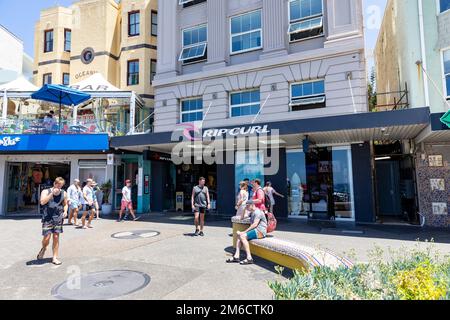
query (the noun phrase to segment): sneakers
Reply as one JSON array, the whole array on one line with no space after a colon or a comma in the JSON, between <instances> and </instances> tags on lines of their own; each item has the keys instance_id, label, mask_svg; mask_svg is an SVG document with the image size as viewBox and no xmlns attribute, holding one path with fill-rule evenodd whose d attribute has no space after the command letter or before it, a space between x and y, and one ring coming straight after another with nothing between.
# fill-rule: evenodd
<instances>
[{"instance_id":1,"label":"sneakers","mask_svg":"<svg viewBox=\"0 0 450 320\"><path fill-rule=\"evenodd\" d=\"M204 235L203 231L200 231L199 236L204 237Z\"/></svg>"},{"instance_id":2,"label":"sneakers","mask_svg":"<svg viewBox=\"0 0 450 320\"><path fill-rule=\"evenodd\" d=\"M200 235L200 231L198 230L197 229L193 235L195 236L199 236Z\"/></svg>"}]
</instances>

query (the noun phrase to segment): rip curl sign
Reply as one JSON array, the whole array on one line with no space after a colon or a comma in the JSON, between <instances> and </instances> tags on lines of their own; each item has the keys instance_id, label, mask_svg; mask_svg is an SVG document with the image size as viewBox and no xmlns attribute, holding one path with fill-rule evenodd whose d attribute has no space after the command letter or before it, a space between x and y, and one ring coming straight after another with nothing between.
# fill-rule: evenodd
<instances>
[{"instance_id":1,"label":"rip curl sign","mask_svg":"<svg viewBox=\"0 0 450 320\"><path fill-rule=\"evenodd\" d=\"M8 147L17 145L21 140L19 137L15 137L13 138L9 136L7 136L0 139L0 146L4 147Z\"/></svg>"}]
</instances>

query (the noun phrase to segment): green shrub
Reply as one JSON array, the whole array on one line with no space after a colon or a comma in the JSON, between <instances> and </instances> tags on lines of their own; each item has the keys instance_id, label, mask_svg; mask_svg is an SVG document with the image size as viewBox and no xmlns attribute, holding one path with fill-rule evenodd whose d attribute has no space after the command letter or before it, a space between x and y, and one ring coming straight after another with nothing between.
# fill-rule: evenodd
<instances>
[{"instance_id":1,"label":"green shrub","mask_svg":"<svg viewBox=\"0 0 450 320\"><path fill-rule=\"evenodd\" d=\"M269 286L273 290L275 299L280 300L450 300L450 258L441 256L438 252L434 251L432 246L428 246L424 251L419 245L414 249L410 250L403 248L397 251L389 251L389 257L380 248L376 248L369 253L370 258L368 263L359 263L350 268L343 267L336 269L325 267L314 268L310 272L294 271L293 277L289 280L270 282ZM283 268L277 268L277 272L281 275Z\"/></svg>"}]
</instances>

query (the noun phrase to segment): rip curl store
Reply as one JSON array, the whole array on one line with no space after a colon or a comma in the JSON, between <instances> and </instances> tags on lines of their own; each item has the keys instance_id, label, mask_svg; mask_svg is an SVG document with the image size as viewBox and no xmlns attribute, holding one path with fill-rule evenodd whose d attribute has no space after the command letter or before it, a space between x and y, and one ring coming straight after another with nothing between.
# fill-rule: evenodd
<instances>
[{"instance_id":1,"label":"rip curl store","mask_svg":"<svg viewBox=\"0 0 450 320\"><path fill-rule=\"evenodd\" d=\"M209 128L198 129L191 125L189 134L183 133L179 135L172 132L164 132L113 138L110 145L115 148L137 152L154 151L172 155L172 162L179 164L181 154L190 150L189 156L197 159L193 167L207 167L212 164L209 156L213 154L216 168L215 187L217 198L217 215L230 216L235 214L234 206L239 182L247 178L251 180L257 178L264 182L270 181L277 192L283 194L285 198L275 197L275 214L281 218L348 221L354 223L374 223L380 218L379 202L387 200L377 195L377 185L383 181L376 177L377 143L386 143L412 141L428 125L430 115L429 108L417 108L385 112L352 114L347 115L246 125L241 127ZM190 134L192 140L182 147L180 142ZM256 145L249 142L252 137L258 137ZM405 151L404 157L410 157L409 151ZM224 147L213 145L220 141ZM228 151L221 156L217 156L222 151ZM152 202L161 200L153 197ZM195 176L197 170L190 173ZM415 174L410 172L410 178ZM175 174L175 180L180 178ZM192 181L196 182L197 176Z\"/></svg>"},{"instance_id":2,"label":"rip curl store","mask_svg":"<svg viewBox=\"0 0 450 320\"><path fill-rule=\"evenodd\" d=\"M40 135L23 135L0 135L0 180L3 186L0 191L0 214L12 216L24 215L28 216L38 214L38 202L40 191L51 186L56 177L63 177L66 181L65 189L69 186L74 178L84 181L89 178L93 179L100 185L113 179L114 166L107 164L107 153L109 149L109 139L107 134L73 135L44 134ZM102 197L101 191L98 195L101 203Z\"/></svg>"}]
</instances>

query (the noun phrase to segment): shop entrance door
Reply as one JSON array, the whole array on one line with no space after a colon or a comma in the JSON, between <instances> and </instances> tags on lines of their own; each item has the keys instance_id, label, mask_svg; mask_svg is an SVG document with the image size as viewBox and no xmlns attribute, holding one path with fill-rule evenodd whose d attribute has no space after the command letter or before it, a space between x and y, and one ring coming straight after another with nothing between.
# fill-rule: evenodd
<instances>
[{"instance_id":1,"label":"shop entrance door","mask_svg":"<svg viewBox=\"0 0 450 320\"><path fill-rule=\"evenodd\" d=\"M28 162L7 163L6 200L6 215L39 215L39 200L41 191L45 189L53 186L53 181L58 177L63 177L66 181L66 189L70 183L70 163Z\"/></svg>"},{"instance_id":2,"label":"shop entrance door","mask_svg":"<svg viewBox=\"0 0 450 320\"><path fill-rule=\"evenodd\" d=\"M313 148L306 155L306 164L307 190L306 201L310 206L309 210L310 214L308 218L322 220L333 220L335 217L333 195L333 176L332 155L331 148Z\"/></svg>"}]
</instances>

